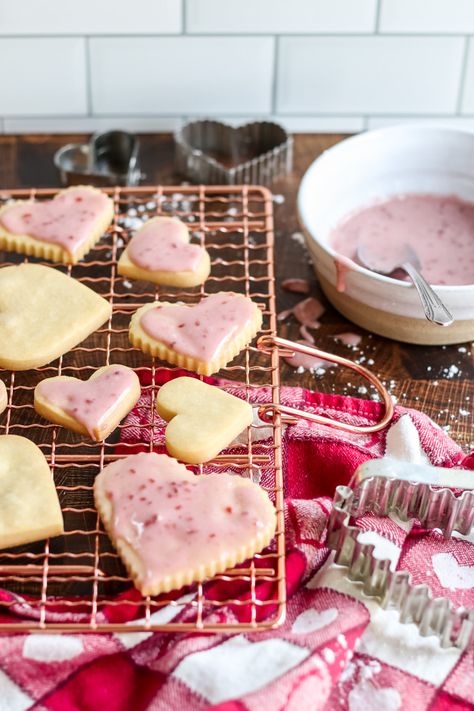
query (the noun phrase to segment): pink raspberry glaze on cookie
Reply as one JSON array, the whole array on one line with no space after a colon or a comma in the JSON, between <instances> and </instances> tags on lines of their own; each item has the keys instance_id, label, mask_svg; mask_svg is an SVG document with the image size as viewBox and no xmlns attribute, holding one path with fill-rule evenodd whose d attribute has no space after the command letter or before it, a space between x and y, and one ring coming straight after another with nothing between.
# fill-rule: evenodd
<instances>
[{"instance_id":1,"label":"pink raspberry glaze on cookie","mask_svg":"<svg viewBox=\"0 0 474 711\"><path fill-rule=\"evenodd\" d=\"M136 377L135 372L124 366L116 365L111 367L105 372L88 381L66 380L46 380L38 384L38 392L52 404L59 407L84 426L92 437L101 424L107 419L116 407L118 403L124 399L135 385Z\"/></svg>"},{"instance_id":2,"label":"pink raspberry glaze on cookie","mask_svg":"<svg viewBox=\"0 0 474 711\"><path fill-rule=\"evenodd\" d=\"M106 195L98 191L85 188L70 189L51 200L37 202L29 201L14 204L3 211L0 217L0 222L9 233L16 235L27 235L43 241L59 245L69 253L73 253L77 247L88 241L101 215L109 206L109 200Z\"/></svg>"},{"instance_id":3,"label":"pink raspberry glaze on cookie","mask_svg":"<svg viewBox=\"0 0 474 711\"><path fill-rule=\"evenodd\" d=\"M256 305L248 298L242 295L230 293L219 293L208 296L195 306L175 305L157 306L144 314L141 318L140 323L144 331L151 337L163 343L168 347L187 356L206 361L213 360L238 331L246 327L254 317Z\"/></svg>"},{"instance_id":4,"label":"pink raspberry glaze on cookie","mask_svg":"<svg viewBox=\"0 0 474 711\"><path fill-rule=\"evenodd\" d=\"M196 270L205 251L201 246L183 241L182 233L187 227L173 219L158 221L151 220L150 224L146 224L137 232L128 245L127 252L130 261L137 266L148 271L160 271L171 272L192 271Z\"/></svg>"},{"instance_id":5,"label":"pink raspberry glaze on cookie","mask_svg":"<svg viewBox=\"0 0 474 711\"><path fill-rule=\"evenodd\" d=\"M238 477L221 473L195 476L175 460L163 454L141 453L112 463L98 476L105 477L104 492L111 502L113 511L110 530L112 537L124 539L138 555L143 566L145 579L151 580L195 568L205 550L207 558L216 558L258 534L269 523L268 503L257 486L239 485Z\"/></svg>"}]
</instances>

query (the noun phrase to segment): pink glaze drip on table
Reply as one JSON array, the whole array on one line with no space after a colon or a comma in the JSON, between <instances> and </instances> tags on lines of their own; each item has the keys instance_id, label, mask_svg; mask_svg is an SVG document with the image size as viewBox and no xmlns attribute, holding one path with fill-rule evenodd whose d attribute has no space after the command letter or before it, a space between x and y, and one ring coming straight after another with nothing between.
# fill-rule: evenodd
<instances>
[{"instance_id":1,"label":"pink glaze drip on table","mask_svg":"<svg viewBox=\"0 0 474 711\"><path fill-rule=\"evenodd\" d=\"M357 347L360 343L362 339L362 335L351 332L345 332L334 335L334 339L339 342L349 347Z\"/></svg>"},{"instance_id":2,"label":"pink glaze drip on table","mask_svg":"<svg viewBox=\"0 0 474 711\"><path fill-rule=\"evenodd\" d=\"M374 256L374 260L382 269L384 263L395 264L406 243L413 247L421 263L421 272L428 282L437 285L455 285L474 284L474 203L466 202L455 196L444 196L428 194L395 195L388 200L370 205L350 215L335 228L330 238L331 247L340 254L355 260L357 247L362 245Z\"/></svg>"},{"instance_id":3,"label":"pink glaze drip on table","mask_svg":"<svg viewBox=\"0 0 474 711\"><path fill-rule=\"evenodd\" d=\"M317 320L325 313L325 308L317 298L309 297L298 302L293 308L282 311L277 316L277 320L283 320L292 315L297 319L300 324L300 334L304 340L314 344L314 338L308 329L319 329L321 323Z\"/></svg>"},{"instance_id":4,"label":"pink glaze drip on table","mask_svg":"<svg viewBox=\"0 0 474 711\"><path fill-rule=\"evenodd\" d=\"M205 553L205 560L217 558L252 538L268 523L268 513L265 501L253 487L238 485L236 478L220 473L196 477L183 469L182 465L166 455L153 453L140 453L115 462L106 468L105 491L113 507L112 536L125 539L142 561L145 579L152 580L195 568Z\"/></svg>"},{"instance_id":5,"label":"pink glaze drip on table","mask_svg":"<svg viewBox=\"0 0 474 711\"><path fill-rule=\"evenodd\" d=\"M290 278L282 281L281 284L282 288L293 293L309 294L310 290L310 285L308 281L304 279L298 278Z\"/></svg>"},{"instance_id":6,"label":"pink glaze drip on table","mask_svg":"<svg viewBox=\"0 0 474 711\"><path fill-rule=\"evenodd\" d=\"M324 369L335 366L335 364L321 358L317 356L295 351L293 356L285 356L284 359L287 364L295 368L301 368L312 371L320 369L320 368ZM297 343L309 346L313 345L314 341L310 341L306 339L297 341Z\"/></svg>"},{"instance_id":7,"label":"pink glaze drip on table","mask_svg":"<svg viewBox=\"0 0 474 711\"><path fill-rule=\"evenodd\" d=\"M187 230L183 224L173 219L160 221L153 221L145 225L137 232L128 245L127 252L130 261L137 266L148 271L162 271L167 272L196 271L205 250L201 246L189 243L183 239L183 230Z\"/></svg>"},{"instance_id":8,"label":"pink glaze drip on table","mask_svg":"<svg viewBox=\"0 0 474 711\"><path fill-rule=\"evenodd\" d=\"M17 235L26 235L42 241L58 245L72 255L78 247L89 240L102 213L108 208L109 200L102 192L81 188L68 190L51 200L34 202L27 201L10 205L0 216L0 222L9 233Z\"/></svg>"},{"instance_id":9,"label":"pink glaze drip on table","mask_svg":"<svg viewBox=\"0 0 474 711\"><path fill-rule=\"evenodd\" d=\"M53 405L59 407L85 427L91 436L110 415L118 404L125 398L136 383L136 375L131 369L121 365L113 365L98 376L87 381L67 380L46 380L41 382L38 387L39 394Z\"/></svg>"},{"instance_id":10,"label":"pink glaze drip on table","mask_svg":"<svg viewBox=\"0 0 474 711\"><path fill-rule=\"evenodd\" d=\"M256 305L247 297L230 293L219 293L208 296L195 306L173 305L158 306L147 311L139 320L144 331L151 337L163 343L168 347L178 352L203 361L211 361L237 333L251 323L254 318Z\"/></svg>"}]
</instances>

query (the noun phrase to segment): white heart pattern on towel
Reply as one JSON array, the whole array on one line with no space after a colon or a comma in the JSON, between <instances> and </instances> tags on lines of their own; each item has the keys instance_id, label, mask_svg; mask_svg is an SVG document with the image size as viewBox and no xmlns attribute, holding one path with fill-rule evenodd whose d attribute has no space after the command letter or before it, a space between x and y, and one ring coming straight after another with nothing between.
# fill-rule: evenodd
<instances>
[{"instance_id":1,"label":"white heart pattern on towel","mask_svg":"<svg viewBox=\"0 0 474 711\"><path fill-rule=\"evenodd\" d=\"M314 609L304 610L295 620L292 627L292 632L296 634L307 634L323 628L335 621L338 616L338 612L336 608L330 608L319 611Z\"/></svg>"},{"instance_id":2,"label":"white heart pattern on towel","mask_svg":"<svg viewBox=\"0 0 474 711\"><path fill-rule=\"evenodd\" d=\"M446 552L432 555L432 563L435 574L443 587L451 590L470 589L474 587L474 566L468 566L460 565L452 553Z\"/></svg>"},{"instance_id":3,"label":"white heart pattern on towel","mask_svg":"<svg viewBox=\"0 0 474 711\"><path fill-rule=\"evenodd\" d=\"M65 661L73 658L84 652L83 644L79 637L70 635L30 635L26 637L23 649L23 657L29 659L42 662L52 662Z\"/></svg>"},{"instance_id":4,"label":"white heart pattern on towel","mask_svg":"<svg viewBox=\"0 0 474 711\"><path fill-rule=\"evenodd\" d=\"M382 688L376 688L371 682L363 681L358 684L349 692L348 699L348 705L349 711L379 711L383 709L383 711L398 711L401 707L401 697L399 693L396 689L386 687Z\"/></svg>"}]
</instances>

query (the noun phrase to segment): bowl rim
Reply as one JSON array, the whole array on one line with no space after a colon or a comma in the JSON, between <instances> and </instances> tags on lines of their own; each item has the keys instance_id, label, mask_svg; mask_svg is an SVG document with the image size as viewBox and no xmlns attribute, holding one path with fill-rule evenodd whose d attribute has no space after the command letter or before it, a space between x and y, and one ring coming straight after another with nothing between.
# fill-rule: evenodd
<instances>
[{"instance_id":1,"label":"bowl rim","mask_svg":"<svg viewBox=\"0 0 474 711\"><path fill-rule=\"evenodd\" d=\"M305 218L306 206L306 200L305 196L311 183L312 177L320 162L326 159L328 155L343 152L346 148L348 143L357 142L363 143L383 134L410 133L455 134L460 135L474 142L474 132L458 128L435 126L421 122L416 124L404 123L372 129L345 138L324 151L309 165L302 178L297 192L297 211L300 224L313 241L336 261L340 258L350 261L354 272L357 272L377 281L401 288L411 288L412 284L408 281L404 281L380 274L358 264L349 258L337 252L328 244L320 240L309 227ZM448 285L431 284L438 290L446 294L462 291L474 292L474 283L472 284Z\"/></svg>"}]
</instances>

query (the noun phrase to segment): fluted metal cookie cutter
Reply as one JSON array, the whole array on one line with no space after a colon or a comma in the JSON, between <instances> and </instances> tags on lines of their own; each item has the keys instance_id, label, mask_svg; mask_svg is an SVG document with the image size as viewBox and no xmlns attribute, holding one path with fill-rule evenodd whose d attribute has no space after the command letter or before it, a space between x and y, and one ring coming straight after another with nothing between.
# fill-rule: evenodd
<instances>
[{"instance_id":1,"label":"fluted metal cookie cutter","mask_svg":"<svg viewBox=\"0 0 474 711\"><path fill-rule=\"evenodd\" d=\"M235 128L222 122L209 120L192 121L175 132L176 162L178 171L195 182L209 184L231 185L242 184L259 184L268 185L290 172L292 168L293 152L293 139L282 126L269 121L256 121Z\"/></svg>"},{"instance_id":2,"label":"fluted metal cookie cutter","mask_svg":"<svg viewBox=\"0 0 474 711\"><path fill-rule=\"evenodd\" d=\"M374 545L360 542L358 538L362 531L352 522L367 513L384 516L394 513L403 521L417 519L425 528L438 529L448 538L455 532L465 535L470 532L474 519L474 471L446 469L385 458L366 462L357 469L350 486L338 486L328 524L327 546L335 552L335 563L346 568L350 580L360 583L364 594L379 601L383 608L398 610L402 623L415 623L422 636L437 635L442 647L453 647L464 649L472 639L474 627L474 611L463 608L455 608L448 598L433 598L430 588L424 584L413 585L409 571L391 571L391 560L374 557ZM452 488L463 491L457 496Z\"/></svg>"}]
</instances>

